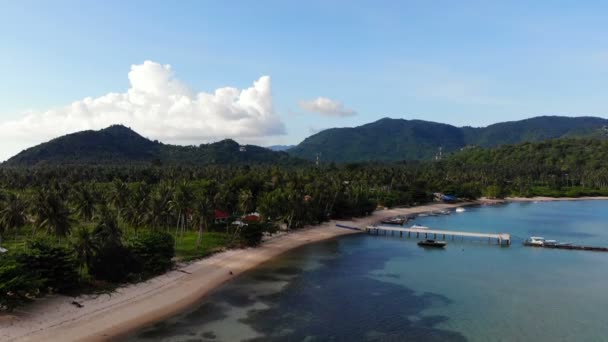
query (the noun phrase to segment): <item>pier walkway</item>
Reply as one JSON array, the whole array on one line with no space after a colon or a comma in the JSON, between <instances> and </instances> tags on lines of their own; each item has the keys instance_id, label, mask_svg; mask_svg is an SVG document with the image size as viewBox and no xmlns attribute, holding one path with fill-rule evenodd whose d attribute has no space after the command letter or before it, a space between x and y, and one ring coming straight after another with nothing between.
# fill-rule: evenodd
<instances>
[{"instance_id":1,"label":"pier walkway","mask_svg":"<svg viewBox=\"0 0 608 342\"><path fill-rule=\"evenodd\" d=\"M368 226L364 230L370 234L383 235L394 235L398 234L402 238L406 233L408 238L413 236L417 238L422 237L426 239L430 238L435 239L439 237L446 241L446 237L452 240L459 238L463 241L465 237L483 240L487 239L488 243L496 242L499 245L511 245L511 235L504 233L487 233L471 232L457 231L441 230L428 228L415 228L417 227L408 228L381 226Z\"/></svg>"}]
</instances>

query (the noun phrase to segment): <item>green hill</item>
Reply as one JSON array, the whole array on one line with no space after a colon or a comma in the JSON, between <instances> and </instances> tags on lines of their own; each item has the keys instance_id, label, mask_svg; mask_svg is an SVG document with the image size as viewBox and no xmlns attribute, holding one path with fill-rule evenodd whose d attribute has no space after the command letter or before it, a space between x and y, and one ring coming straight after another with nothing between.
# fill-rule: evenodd
<instances>
[{"instance_id":1,"label":"green hill","mask_svg":"<svg viewBox=\"0 0 608 342\"><path fill-rule=\"evenodd\" d=\"M519 121L499 123L481 128L461 127L420 120L410 120L385 118L372 123L352 128L336 128L325 130L305 139L302 143L289 150L290 155L312 160L319 154L322 160L341 162L419 160L432 159L441 147L445 153L457 151L467 146L493 147L508 144L541 141L551 139L573 137L595 137L606 136L608 120L594 117L575 117L542 116Z\"/></svg>"},{"instance_id":2,"label":"green hill","mask_svg":"<svg viewBox=\"0 0 608 342\"><path fill-rule=\"evenodd\" d=\"M199 146L182 146L170 145L146 139L129 128L119 125L114 125L98 131L88 130L63 136L25 150L5 162L2 166L76 165L100 165L141 164L148 163L178 165L242 164L250 164L271 163L276 164L297 163L298 159L291 157L286 152L275 152L262 147L250 145L242 146L232 140L225 140L210 144L203 144Z\"/></svg>"},{"instance_id":3,"label":"green hill","mask_svg":"<svg viewBox=\"0 0 608 342\"><path fill-rule=\"evenodd\" d=\"M457 152L447 158L447 162L476 167L484 165L503 170L512 169L529 169L532 173L541 168L552 168L560 172L578 172L582 170L586 172L599 172L608 175L608 141L597 139L575 138L565 138L538 142L527 142L514 145L505 145L494 148L472 148Z\"/></svg>"}]
</instances>

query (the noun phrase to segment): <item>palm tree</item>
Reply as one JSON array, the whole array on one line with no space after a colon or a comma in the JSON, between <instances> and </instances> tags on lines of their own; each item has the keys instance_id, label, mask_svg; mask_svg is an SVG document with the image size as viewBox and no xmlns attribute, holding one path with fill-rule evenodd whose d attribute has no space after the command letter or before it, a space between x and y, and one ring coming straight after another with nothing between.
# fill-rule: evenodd
<instances>
[{"instance_id":1,"label":"palm tree","mask_svg":"<svg viewBox=\"0 0 608 342\"><path fill-rule=\"evenodd\" d=\"M253 208L253 196L251 190L247 189L245 189L240 191L239 196L239 206L244 215L245 215L250 212Z\"/></svg>"},{"instance_id":2,"label":"palm tree","mask_svg":"<svg viewBox=\"0 0 608 342\"><path fill-rule=\"evenodd\" d=\"M109 201L119 213L120 213L127 203L130 196L130 190L127 184L118 179L115 179L112 184L112 188L109 194Z\"/></svg>"},{"instance_id":3,"label":"palm tree","mask_svg":"<svg viewBox=\"0 0 608 342\"><path fill-rule=\"evenodd\" d=\"M122 243L122 231L119 226L117 216L118 215L107 207L103 206L100 208L99 221L93 232L93 237L101 243L109 243L119 245Z\"/></svg>"},{"instance_id":4,"label":"palm tree","mask_svg":"<svg viewBox=\"0 0 608 342\"><path fill-rule=\"evenodd\" d=\"M121 211L123 219L135 229L135 233L137 234L138 228L146 224L147 216L149 215L150 207L150 189L148 185L144 183L140 183L127 199L124 200L124 203Z\"/></svg>"},{"instance_id":5,"label":"palm tree","mask_svg":"<svg viewBox=\"0 0 608 342\"><path fill-rule=\"evenodd\" d=\"M214 218L214 212L213 203L209 196L205 194L197 197L196 202L194 207L193 224L198 227L198 231L197 246L200 246L201 242L202 242L203 232L208 230L209 222Z\"/></svg>"},{"instance_id":6,"label":"palm tree","mask_svg":"<svg viewBox=\"0 0 608 342\"><path fill-rule=\"evenodd\" d=\"M5 231L12 229L15 231L15 237L18 229L25 225L27 221L26 211L27 207L26 203L22 200L20 196L10 193L6 198L6 204L0 211L0 246L2 242L2 236Z\"/></svg>"},{"instance_id":7,"label":"palm tree","mask_svg":"<svg viewBox=\"0 0 608 342\"><path fill-rule=\"evenodd\" d=\"M176 229L176 244L178 232L181 228L182 235L186 227L186 223L188 207L191 203L193 199L193 194L187 183L184 181L178 185L175 190L170 205L171 210L175 212L177 218Z\"/></svg>"},{"instance_id":8,"label":"palm tree","mask_svg":"<svg viewBox=\"0 0 608 342\"><path fill-rule=\"evenodd\" d=\"M70 211L55 191L40 191L36 198L36 222L38 228L46 229L49 232L53 232L58 238L66 237L70 232L73 221L70 215Z\"/></svg>"},{"instance_id":9,"label":"palm tree","mask_svg":"<svg viewBox=\"0 0 608 342\"><path fill-rule=\"evenodd\" d=\"M149 225L153 229L160 227L165 221L168 216L169 216L167 211L168 207L168 199L161 194L156 194L151 197L150 204L148 208L148 211L145 216L144 219L145 224Z\"/></svg>"},{"instance_id":10,"label":"palm tree","mask_svg":"<svg viewBox=\"0 0 608 342\"><path fill-rule=\"evenodd\" d=\"M75 204L76 212L80 218L87 222L92 220L95 212L95 207L97 202L96 197L92 190L86 186L81 186L76 190L75 199L74 198Z\"/></svg>"},{"instance_id":11,"label":"palm tree","mask_svg":"<svg viewBox=\"0 0 608 342\"><path fill-rule=\"evenodd\" d=\"M93 259L94 254L98 248L96 244L92 234L88 229L84 227L80 227L77 232L75 240L72 245L75 252L77 256L79 264L81 277L83 273L83 269L85 265L89 268Z\"/></svg>"}]
</instances>

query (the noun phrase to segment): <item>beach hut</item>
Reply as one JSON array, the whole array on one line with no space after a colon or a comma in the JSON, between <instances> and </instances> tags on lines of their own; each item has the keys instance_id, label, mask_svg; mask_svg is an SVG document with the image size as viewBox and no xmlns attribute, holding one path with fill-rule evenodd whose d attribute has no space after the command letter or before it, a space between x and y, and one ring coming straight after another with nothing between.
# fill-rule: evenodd
<instances>
[{"instance_id":1,"label":"beach hut","mask_svg":"<svg viewBox=\"0 0 608 342\"><path fill-rule=\"evenodd\" d=\"M219 223L226 223L230 217L231 216L227 213L217 209L215 210L214 211L214 223L218 224Z\"/></svg>"}]
</instances>

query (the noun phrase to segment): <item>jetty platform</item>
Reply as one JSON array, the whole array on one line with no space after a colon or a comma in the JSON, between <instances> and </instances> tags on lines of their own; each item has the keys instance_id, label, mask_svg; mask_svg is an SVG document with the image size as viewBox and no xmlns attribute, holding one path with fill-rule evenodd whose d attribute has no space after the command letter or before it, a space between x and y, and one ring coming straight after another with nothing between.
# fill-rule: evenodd
<instances>
[{"instance_id":1,"label":"jetty platform","mask_svg":"<svg viewBox=\"0 0 608 342\"><path fill-rule=\"evenodd\" d=\"M399 237L411 237L429 239L456 240L457 239L463 240L466 238L472 238L482 240L482 241L487 240L490 244L495 243L498 245L511 245L511 235L506 233L485 233L475 232L457 231L443 230L428 228L418 228L414 227L410 228L379 226L366 226L365 231L370 234L381 235L390 235L392 236L399 235Z\"/></svg>"},{"instance_id":2,"label":"jetty platform","mask_svg":"<svg viewBox=\"0 0 608 342\"><path fill-rule=\"evenodd\" d=\"M564 244L552 245L541 245L535 246L527 244L523 244L526 246L541 248L559 249L572 250L592 251L601 252L608 252L608 247L587 246L583 245Z\"/></svg>"}]
</instances>

